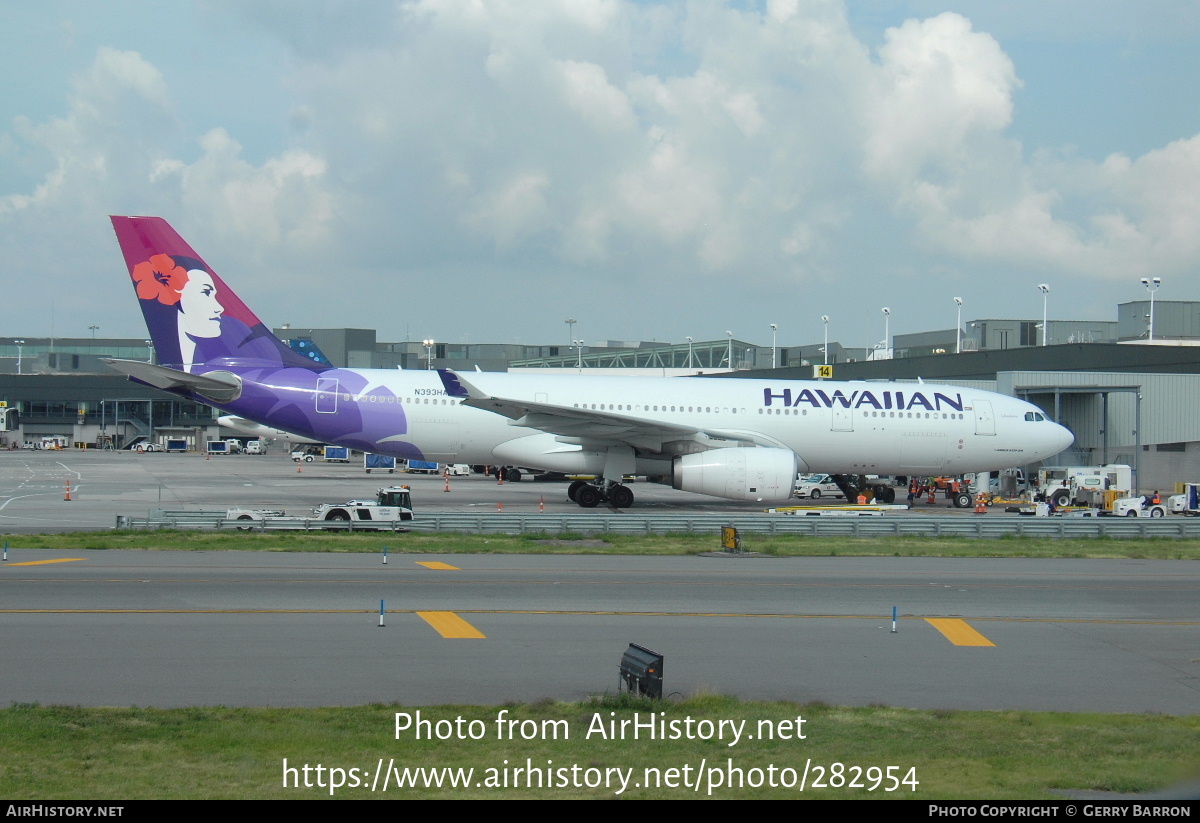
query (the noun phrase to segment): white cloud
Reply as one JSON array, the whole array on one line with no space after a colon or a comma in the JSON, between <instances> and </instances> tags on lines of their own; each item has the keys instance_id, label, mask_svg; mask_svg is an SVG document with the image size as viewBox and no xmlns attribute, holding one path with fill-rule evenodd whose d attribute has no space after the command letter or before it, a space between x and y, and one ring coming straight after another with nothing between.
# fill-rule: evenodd
<instances>
[{"instance_id":1,"label":"white cloud","mask_svg":"<svg viewBox=\"0 0 1200 823\"><path fill-rule=\"evenodd\" d=\"M566 60L556 62L563 95L568 105L577 112L593 127L602 131L631 129L635 124L635 118L628 97L609 83L604 68L593 63Z\"/></svg>"},{"instance_id":2,"label":"white cloud","mask_svg":"<svg viewBox=\"0 0 1200 823\"><path fill-rule=\"evenodd\" d=\"M465 222L489 233L498 249L505 251L540 230L546 228L548 217L544 192L550 182L544 173L528 172L518 175L497 190L484 193L477 198L476 208L465 217Z\"/></svg>"},{"instance_id":3,"label":"white cloud","mask_svg":"<svg viewBox=\"0 0 1200 823\"><path fill-rule=\"evenodd\" d=\"M1200 214L1200 137L1190 135L1141 156L1080 157L1059 146L1023 146L1013 128L1025 77L996 37L955 12L907 21L882 33L874 53L836 0L769 0L764 5L611 1L418 0L371 7L359 18L338 2L298 14L289 4L206 4L202 13L223 17L213 31L239 31L239 16L290 56L271 65L289 96L269 126L225 113L218 95L235 93L238 65L222 66L218 40L210 47L213 97L204 117L171 79L187 76L189 55L96 49L93 63L75 78L60 116L16 119L0 138L0 216L6 260L30 259L15 238L35 236L50 221L90 227L106 212L163 213L228 246L228 254L287 262L297 278L324 279L332 258L379 291L409 271L454 271L454 277L423 278L434 305L451 291L483 294L498 275L545 293L636 293L650 283L688 283L695 295L718 295L732 283L757 299L850 280L863 287L838 293L847 302L888 287L896 271L1004 269L1089 280L1194 270L1200 259L1194 226ZM624 314L654 313L649 302Z\"/></svg>"},{"instance_id":4,"label":"white cloud","mask_svg":"<svg viewBox=\"0 0 1200 823\"><path fill-rule=\"evenodd\" d=\"M1046 154L1029 163L1020 145L1004 134L1013 117L1013 95L1020 85L1011 62L991 36L973 30L967 19L948 13L923 21L911 20L889 31L879 53L875 99L868 113L863 167L866 174L892 192L897 207L912 216L926 246L969 260L991 260L1087 277L1117 278L1157 271L1180 271L1200 262L1200 246L1187 226L1199 219L1200 137L1178 142L1133 161L1118 154L1098 163Z\"/></svg>"},{"instance_id":5,"label":"white cloud","mask_svg":"<svg viewBox=\"0 0 1200 823\"><path fill-rule=\"evenodd\" d=\"M257 164L244 160L241 146L223 129L217 127L196 138L184 134L162 72L138 53L101 47L90 67L74 79L65 114L37 124L19 117L7 139L13 162L39 169L30 188L0 194L0 254L9 264L31 271L55 270L56 289L67 295L95 293L93 241L112 259L111 236L104 217L108 214L164 214L193 235L221 238L250 261L302 259L323 246L334 211L334 195L327 189L326 163L312 152L287 148ZM79 305L73 310L102 313L93 303L89 308Z\"/></svg>"},{"instance_id":6,"label":"white cloud","mask_svg":"<svg viewBox=\"0 0 1200 823\"><path fill-rule=\"evenodd\" d=\"M289 149L255 167L241 158L241 146L219 127L199 137L193 146L181 133L162 73L137 53L101 48L89 70L75 79L66 116L38 124L18 121L18 133L30 153L47 158L48 169L32 193L12 193L0 198L0 213L29 212L26 219L44 222L50 214L78 213L85 221L110 210L146 213L161 206L189 209L225 234L254 238L256 243L312 242L318 238L332 211L331 195L320 187L326 171L325 162L307 151ZM201 154L190 162L177 154L198 147Z\"/></svg>"},{"instance_id":7,"label":"white cloud","mask_svg":"<svg viewBox=\"0 0 1200 823\"><path fill-rule=\"evenodd\" d=\"M1012 63L989 35L972 31L970 21L950 12L927 21L911 20L887 32L885 44L880 49L875 93L868 101L864 114L870 128L865 140L865 168L869 174L889 182L905 184L932 169L955 176L970 159L974 135L998 133L1010 124L1012 116L1012 94L1018 83Z\"/></svg>"}]
</instances>

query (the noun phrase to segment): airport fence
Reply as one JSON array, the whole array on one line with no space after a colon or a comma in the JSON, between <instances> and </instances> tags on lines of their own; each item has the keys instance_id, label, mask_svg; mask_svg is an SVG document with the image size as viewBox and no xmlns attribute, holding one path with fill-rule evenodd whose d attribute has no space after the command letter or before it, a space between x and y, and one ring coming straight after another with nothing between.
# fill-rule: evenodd
<instances>
[{"instance_id":1,"label":"airport fence","mask_svg":"<svg viewBox=\"0 0 1200 823\"><path fill-rule=\"evenodd\" d=\"M181 510L151 510L145 519L117 514L115 529L225 529L247 531L388 531L402 532L410 530L411 521L365 523L350 521L330 521L297 517L282 516L248 520L227 517L227 511Z\"/></svg>"},{"instance_id":2,"label":"airport fence","mask_svg":"<svg viewBox=\"0 0 1200 823\"><path fill-rule=\"evenodd\" d=\"M735 526L742 534L864 537L901 536L992 538L1015 536L1062 538L1200 538L1200 518L1182 517L1157 518L1035 517L1002 515L984 516L955 515L813 516L758 513L734 514L648 514L622 513L522 514L441 512L417 515L417 519L393 524L313 520L295 517L271 517L250 521L227 519L226 512L152 510L146 519L117 515L117 528L144 529L149 528L275 530L399 531L518 534L532 533L593 535L598 534L717 534L723 526Z\"/></svg>"}]
</instances>

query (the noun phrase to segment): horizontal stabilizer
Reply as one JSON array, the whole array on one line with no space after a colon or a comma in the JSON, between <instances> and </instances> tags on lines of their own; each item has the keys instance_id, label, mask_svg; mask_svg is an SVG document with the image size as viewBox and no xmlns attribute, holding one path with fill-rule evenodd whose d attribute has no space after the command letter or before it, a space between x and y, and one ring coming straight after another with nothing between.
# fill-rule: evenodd
<instances>
[{"instance_id":1,"label":"horizontal stabilizer","mask_svg":"<svg viewBox=\"0 0 1200 823\"><path fill-rule=\"evenodd\" d=\"M193 374L140 361L134 361L110 359L103 361L112 368L150 386L165 390L186 389L216 402L226 403L236 399L241 395L242 387L240 379L228 372L212 372L204 374Z\"/></svg>"}]
</instances>

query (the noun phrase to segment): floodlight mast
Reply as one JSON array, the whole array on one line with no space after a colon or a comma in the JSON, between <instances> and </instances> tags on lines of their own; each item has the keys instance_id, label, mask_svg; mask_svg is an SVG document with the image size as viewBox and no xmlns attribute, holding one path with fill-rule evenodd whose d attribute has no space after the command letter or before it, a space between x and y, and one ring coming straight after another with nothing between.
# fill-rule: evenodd
<instances>
[{"instance_id":1,"label":"floodlight mast","mask_svg":"<svg viewBox=\"0 0 1200 823\"><path fill-rule=\"evenodd\" d=\"M1043 312L1042 335L1042 347L1046 346L1048 337L1048 319L1047 321L1048 294L1050 291L1048 284L1039 284L1037 287L1043 296Z\"/></svg>"},{"instance_id":2,"label":"floodlight mast","mask_svg":"<svg viewBox=\"0 0 1200 823\"><path fill-rule=\"evenodd\" d=\"M1162 282L1158 276L1153 278L1141 278L1141 282L1150 293L1150 308L1148 330L1148 341L1153 342L1154 338L1154 319L1155 295Z\"/></svg>"},{"instance_id":3,"label":"floodlight mast","mask_svg":"<svg viewBox=\"0 0 1200 823\"><path fill-rule=\"evenodd\" d=\"M961 316L963 301L962 297L952 297L957 309L956 328L956 354L961 354L962 348L962 329Z\"/></svg>"}]
</instances>

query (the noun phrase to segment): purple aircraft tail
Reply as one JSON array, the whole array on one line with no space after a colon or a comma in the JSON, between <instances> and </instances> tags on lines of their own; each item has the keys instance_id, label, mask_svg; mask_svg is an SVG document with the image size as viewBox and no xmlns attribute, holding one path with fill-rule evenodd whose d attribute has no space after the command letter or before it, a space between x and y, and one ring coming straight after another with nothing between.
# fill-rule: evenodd
<instances>
[{"instance_id":1,"label":"purple aircraft tail","mask_svg":"<svg viewBox=\"0 0 1200 823\"><path fill-rule=\"evenodd\" d=\"M187 372L240 367L252 368L289 366L318 371L330 368L313 363L278 340L272 333L164 219L157 217L111 216L112 222L154 345L158 364Z\"/></svg>"}]
</instances>

